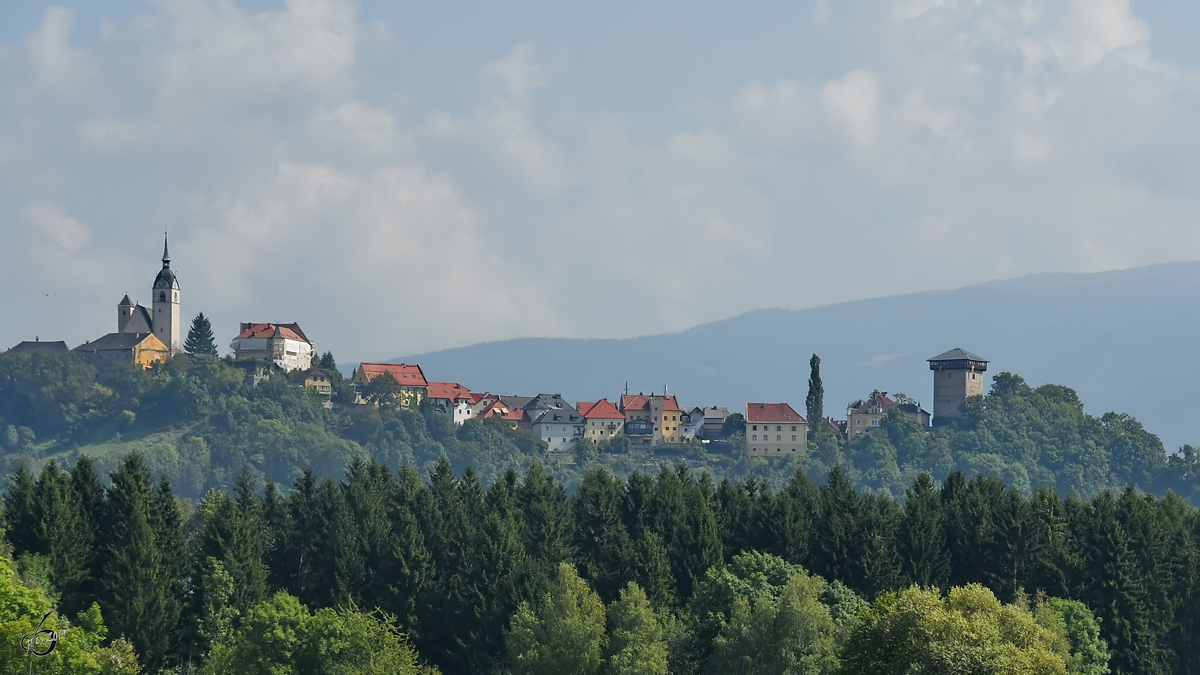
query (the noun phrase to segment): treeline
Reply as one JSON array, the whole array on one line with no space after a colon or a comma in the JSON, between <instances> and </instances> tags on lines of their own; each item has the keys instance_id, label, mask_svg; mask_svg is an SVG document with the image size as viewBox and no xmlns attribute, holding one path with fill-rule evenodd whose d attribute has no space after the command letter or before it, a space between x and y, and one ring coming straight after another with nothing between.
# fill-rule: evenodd
<instances>
[{"instance_id":1,"label":"treeline","mask_svg":"<svg viewBox=\"0 0 1200 675\"><path fill-rule=\"evenodd\" d=\"M338 476L351 461L372 458L390 466L414 465L424 478L444 455L458 472L471 465L486 484L498 479L508 467L526 468L534 459L547 459L545 444L530 432L493 420L456 425L427 405L415 410L338 403L351 398L346 381L336 381L334 402L289 384L287 374L276 373L256 386L247 383L243 369L210 356L181 356L153 369L119 368L98 382L95 371L72 354L0 354L0 473L8 474L23 462L33 467L52 457L68 464L87 453L105 474L131 451L142 455L154 474L167 474L179 495L198 498L211 487L230 487L242 465L250 465L256 475L286 484L307 467L321 475ZM809 454L765 460L747 456L744 431L729 423L730 436L705 445L697 442L646 452L623 437L596 445L584 443L571 455L546 463L547 469L572 490L590 466L600 465L621 476L681 461L717 476L739 480L754 476L775 483L799 470L817 481L838 465L854 485L899 498L923 471L942 482L952 471L996 476L1028 496L1037 485L1087 497L1129 485L1161 496L1171 490L1196 504L1200 498L1200 454L1189 446L1168 456L1158 438L1129 415L1110 412L1098 417L1087 414L1074 390L1054 384L1032 388L1016 375L1000 373L987 396L970 400L955 427L928 432L894 411L878 431L847 440L816 424ZM320 362L337 379L334 357L327 353Z\"/></svg>"},{"instance_id":2,"label":"treeline","mask_svg":"<svg viewBox=\"0 0 1200 675\"><path fill-rule=\"evenodd\" d=\"M421 658L447 672L542 672L565 626L591 625L589 668L613 662L613 644L658 644L672 673L747 672L746 653L776 653L780 663L822 663L755 672L870 672L889 640L934 640L942 632L1017 640L992 656L1078 664L1072 672L1093 672L1105 645L1088 639L1091 608L1117 673L1193 672L1200 664L1200 535L1196 510L1173 494L1161 499L1130 488L1085 500L1038 487L1027 497L997 479L952 472L941 485L922 473L900 499L856 489L839 467L819 486L799 471L779 490L758 479L718 482L683 465L621 479L598 467L587 471L572 495L537 462L521 475L511 469L486 486L471 468L458 475L443 458L425 480L407 464L397 472L375 461L353 461L340 481L304 472L285 493L272 481L259 488L244 469L231 493L212 490L192 510L135 455L119 464L107 489L86 457L67 472L51 461L37 475L21 469L9 479L5 512L6 536L23 568L57 590L60 610L72 617L98 601L112 637L125 636L148 667L203 663L206 655L254 652L245 640L268 638L270 618L301 612L381 611L373 620L383 635L405 634ZM1003 631L1030 622L1022 642ZM635 624L661 637L633 639ZM253 619L258 632L239 629ZM800 634L813 649L799 649Z\"/></svg>"}]
</instances>

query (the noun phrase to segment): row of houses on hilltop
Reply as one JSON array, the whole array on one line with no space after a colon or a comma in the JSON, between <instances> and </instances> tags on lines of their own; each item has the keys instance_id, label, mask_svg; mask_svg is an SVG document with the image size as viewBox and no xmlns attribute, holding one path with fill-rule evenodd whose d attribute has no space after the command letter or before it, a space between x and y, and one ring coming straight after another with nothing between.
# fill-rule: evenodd
<instances>
[{"instance_id":1,"label":"row of houses on hilltop","mask_svg":"<svg viewBox=\"0 0 1200 675\"><path fill-rule=\"evenodd\" d=\"M361 362L351 377L357 404L367 404L370 385L379 376L394 379L394 402L401 407L414 407L427 400L454 423L497 417L532 430L553 451L569 451L581 440L599 442L623 436L636 445L671 446L720 436L731 411L721 406L682 408L673 394L624 394L611 403L607 398L570 404L559 393L517 396L473 392L457 382L428 382L419 365ZM117 330L70 350L103 373L120 364L134 363L147 368L181 351L180 286L164 240L162 266L152 283L150 308L131 301L127 293L118 304ZM909 399L894 400L881 390L847 408L846 420L823 419L817 422L851 438L874 430L895 409L926 429L959 417L961 405L968 397L982 395L987 360L959 347L927 360L934 375L934 414ZM333 394L336 375L312 367L317 348L297 323L244 322L230 344L235 362L247 367L248 377L255 384L272 366L294 374L290 383L328 396ZM751 403L745 407L746 441L751 455L778 456L806 451L810 423L788 403ZM14 346L13 352L67 351L66 343L36 339Z\"/></svg>"}]
</instances>

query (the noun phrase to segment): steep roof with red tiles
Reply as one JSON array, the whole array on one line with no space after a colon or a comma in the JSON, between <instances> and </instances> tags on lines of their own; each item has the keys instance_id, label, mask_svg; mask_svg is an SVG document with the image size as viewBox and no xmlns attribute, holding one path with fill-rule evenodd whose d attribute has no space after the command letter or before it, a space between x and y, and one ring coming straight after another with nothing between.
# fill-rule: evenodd
<instances>
[{"instance_id":1,"label":"steep roof with red tiles","mask_svg":"<svg viewBox=\"0 0 1200 675\"><path fill-rule=\"evenodd\" d=\"M578 402L577 408L581 415L586 419L623 419L624 415L618 410L616 406L605 398L603 398L596 402Z\"/></svg>"},{"instance_id":2,"label":"steep roof with red tiles","mask_svg":"<svg viewBox=\"0 0 1200 675\"><path fill-rule=\"evenodd\" d=\"M240 326L242 330L234 339L259 338L273 338L278 337L305 342L309 341L298 324L250 323L243 322Z\"/></svg>"},{"instance_id":3,"label":"steep roof with red tiles","mask_svg":"<svg viewBox=\"0 0 1200 675\"><path fill-rule=\"evenodd\" d=\"M754 423L807 423L805 419L801 416L787 403L747 403L746 421Z\"/></svg>"},{"instance_id":4,"label":"steep roof with red tiles","mask_svg":"<svg viewBox=\"0 0 1200 675\"><path fill-rule=\"evenodd\" d=\"M469 401L471 394L467 388L457 383L435 382L429 382L427 394L430 399L443 399L456 402L461 401Z\"/></svg>"},{"instance_id":5,"label":"steep roof with red tiles","mask_svg":"<svg viewBox=\"0 0 1200 675\"><path fill-rule=\"evenodd\" d=\"M895 401L888 397L886 392L878 392L869 397L864 403L851 411L850 414L876 414L880 413L885 414L898 405ZM878 409L874 411L870 410L874 407Z\"/></svg>"},{"instance_id":6,"label":"steep roof with red tiles","mask_svg":"<svg viewBox=\"0 0 1200 675\"><path fill-rule=\"evenodd\" d=\"M658 398L663 400L663 409L667 411L681 411L674 395L666 396L636 394L638 395L622 395L620 409L623 411L633 410L635 411L650 410L650 398Z\"/></svg>"},{"instance_id":7,"label":"steep roof with red tiles","mask_svg":"<svg viewBox=\"0 0 1200 675\"><path fill-rule=\"evenodd\" d=\"M476 418L486 418L496 416L505 418L509 418L511 410L499 399L494 399L476 414Z\"/></svg>"},{"instance_id":8,"label":"steep roof with red tiles","mask_svg":"<svg viewBox=\"0 0 1200 675\"><path fill-rule=\"evenodd\" d=\"M498 396L488 393L467 392L471 404L474 405L485 399L499 400Z\"/></svg>"},{"instance_id":9,"label":"steep roof with red tiles","mask_svg":"<svg viewBox=\"0 0 1200 675\"><path fill-rule=\"evenodd\" d=\"M359 367L359 372L368 382L377 376L390 372L401 386L427 386L428 384L419 365L413 364L399 364L362 362Z\"/></svg>"}]
</instances>

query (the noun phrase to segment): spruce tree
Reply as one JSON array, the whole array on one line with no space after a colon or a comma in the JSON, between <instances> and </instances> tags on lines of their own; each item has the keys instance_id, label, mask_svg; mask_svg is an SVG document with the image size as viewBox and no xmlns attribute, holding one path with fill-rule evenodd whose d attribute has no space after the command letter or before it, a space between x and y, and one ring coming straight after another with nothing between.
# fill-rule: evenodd
<instances>
[{"instance_id":1,"label":"spruce tree","mask_svg":"<svg viewBox=\"0 0 1200 675\"><path fill-rule=\"evenodd\" d=\"M184 351L190 355L203 355L218 356L218 351L210 322L201 311L194 318L188 332L184 345Z\"/></svg>"},{"instance_id":2,"label":"spruce tree","mask_svg":"<svg viewBox=\"0 0 1200 675\"><path fill-rule=\"evenodd\" d=\"M810 375L808 385L808 393L806 399L806 413L810 428L815 432L819 429L824 429L823 396L823 385L820 372L820 358L814 353L810 360Z\"/></svg>"},{"instance_id":3,"label":"spruce tree","mask_svg":"<svg viewBox=\"0 0 1200 675\"><path fill-rule=\"evenodd\" d=\"M949 575L949 553L947 546L941 500L931 476L923 472L917 476L912 486L906 493L904 512L897 538L897 543L902 572L907 583L918 585L924 588L946 588Z\"/></svg>"},{"instance_id":4,"label":"spruce tree","mask_svg":"<svg viewBox=\"0 0 1200 675\"><path fill-rule=\"evenodd\" d=\"M44 553L44 542L40 537L38 525L39 521L36 511L36 481L27 466L23 462L18 465L16 472L6 480L6 496L4 503L5 532L13 548L13 553L18 556L27 552Z\"/></svg>"},{"instance_id":5,"label":"spruce tree","mask_svg":"<svg viewBox=\"0 0 1200 675\"><path fill-rule=\"evenodd\" d=\"M615 600L624 583L632 578L633 549L630 537L622 518L622 504L624 496L620 481L603 468L593 468L586 472L571 502L573 517L575 546L581 574L607 603Z\"/></svg>"},{"instance_id":6,"label":"spruce tree","mask_svg":"<svg viewBox=\"0 0 1200 675\"><path fill-rule=\"evenodd\" d=\"M37 485L37 505L39 538L44 541L50 570L50 579L56 589L61 593L60 608L70 616L74 616L91 605L95 600L89 588L93 533L85 518L81 502L70 481L70 475L60 470L56 460L50 460L44 467Z\"/></svg>"}]
</instances>

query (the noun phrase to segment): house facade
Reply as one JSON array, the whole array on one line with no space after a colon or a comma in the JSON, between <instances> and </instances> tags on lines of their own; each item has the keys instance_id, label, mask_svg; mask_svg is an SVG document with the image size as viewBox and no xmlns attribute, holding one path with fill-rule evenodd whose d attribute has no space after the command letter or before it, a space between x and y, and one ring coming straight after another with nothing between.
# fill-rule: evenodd
<instances>
[{"instance_id":1,"label":"house facade","mask_svg":"<svg viewBox=\"0 0 1200 675\"><path fill-rule=\"evenodd\" d=\"M879 427L892 409L898 408L908 417L916 422L924 429L928 429L930 425L930 414L917 404L911 403L897 403L888 396L886 392L875 391L865 402L858 406L847 409L846 432L847 437L851 438Z\"/></svg>"},{"instance_id":2,"label":"house facade","mask_svg":"<svg viewBox=\"0 0 1200 675\"><path fill-rule=\"evenodd\" d=\"M149 368L155 363L165 361L171 357L171 350L152 333L111 333L97 339L79 346L72 350L87 364L94 366L102 375L123 364L133 363L144 368Z\"/></svg>"},{"instance_id":3,"label":"house facade","mask_svg":"<svg viewBox=\"0 0 1200 675\"><path fill-rule=\"evenodd\" d=\"M306 336L298 324L252 323L242 322L240 326L240 332L230 344L235 360L254 360L269 361L285 371L304 371L312 367L312 361L315 351L315 346Z\"/></svg>"},{"instance_id":4,"label":"house facade","mask_svg":"<svg viewBox=\"0 0 1200 675\"><path fill-rule=\"evenodd\" d=\"M594 442L606 440L623 433L624 429L625 417L616 406L605 398L603 398L596 402L579 402L577 408L585 421L585 438Z\"/></svg>"},{"instance_id":5,"label":"house facade","mask_svg":"<svg viewBox=\"0 0 1200 675\"><path fill-rule=\"evenodd\" d=\"M620 400L620 410L625 418L625 433L634 443L653 445L679 443L681 438L680 426L683 413L674 396L667 396L639 394L635 395L623 395Z\"/></svg>"},{"instance_id":6,"label":"house facade","mask_svg":"<svg viewBox=\"0 0 1200 675\"><path fill-rule=\"evenodd\" d=\"M460 425L472 417L473 409L471 392L465 387L457 383L437 382L430 382L427 386L427 396L431 403L454 423Z\"/></svg>"},{"instance_id":7,"label":"house facade","mask_svg":"<svg viewBox=\"0 0 1200 675\"><path fill-rule=\"evenodd\" d=\"M396 364L363 362L356 368L352 377L352 383L358 396L357 402L365 404L364 391L372 379L389 373L399 385L398 406L414 408L427 397L428 383L419 365L413 364Z\"/></svg>"},{"instance_id":8,"label":"house facade","mask_svg":"<svg viewBox=\"0 0 1200 675\"><path fill-rule=\"evenodd\" d=\"M747 403L746 412L746 442L749 453L754 456L782 456L807 451L808 422L787 403Z\"/></svg>"},{"instance_id":9,"label":"house facade","mask_svg":"<svg viewBox=\"0 0 1200 675\"><path fill-rule=\"evenodd\" d=\"M289 381L290 386L304 387L306 389L314 391L319 394L327 396L332 396L332 381L327 373L323 370L316 368L312 368L296 374Z\"/></svg>"},{"instance_id":10,"label":"house facade","mask_svg":"<svg viewBox=\"0 0 1200 675\"><path fill-rule=\"evenodd\" d=\"M579 439L584 438L585 424L583 416L573 407L566 403L560 394L540 394L528 402L523 409L524 415L528 420L530 427L539 438L547 443L549 452L563 452L573 450Z\"/></svg>"}]
</instances>

